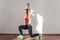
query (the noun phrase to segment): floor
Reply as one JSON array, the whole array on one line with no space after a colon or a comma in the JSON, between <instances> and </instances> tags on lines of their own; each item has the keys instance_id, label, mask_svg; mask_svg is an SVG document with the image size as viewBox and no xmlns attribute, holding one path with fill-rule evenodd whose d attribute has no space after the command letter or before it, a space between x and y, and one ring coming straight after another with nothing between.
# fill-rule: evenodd
<instances>
[{"instance_id":1,"label":"floor","mask_svg":"<svg viewBox=\"0 0 60 40\"><path fill-rule=\"evenodd\" d=\"M60 34L45 34L42 36L42 40L60 40ZM10 40L14 39L19 35L15 34L0 34L0 40Z\"/></svg>"},{"instance_id":2,"label":"floor","mask_svg":"<svg viewBox=\"0 0 60 40\"><path fill-rule=\"evenodd\" d=\"M43 34L42 40L60 40L60 34L49 34L51 35L47 34L49 35L46 34L44 36Z\"/></svg>"},{"instance_id":3,"label":"floor","mask_svg":"<svg viewBox=\"0 0 60 40\"><path fill-rule=\"evenodd\" d=\"M19 35L11 34L0 34L0 40L11 40L17 37Z\"/></svg>"}]
</instances>

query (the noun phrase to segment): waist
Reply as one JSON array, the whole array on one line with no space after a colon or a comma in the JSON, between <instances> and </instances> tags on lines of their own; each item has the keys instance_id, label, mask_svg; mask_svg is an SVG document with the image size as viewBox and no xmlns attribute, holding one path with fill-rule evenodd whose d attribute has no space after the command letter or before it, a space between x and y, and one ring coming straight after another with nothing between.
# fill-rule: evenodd
<instances>
[{"instance_id":1,"label":"waist","mask_svg":"<svg viewBox=\"0 0 60 40\"><path fill-rule=\"evenodd\" d=\"M32 25L30 24L24 24L27 25Z\"/></svg>"}]
</instances>

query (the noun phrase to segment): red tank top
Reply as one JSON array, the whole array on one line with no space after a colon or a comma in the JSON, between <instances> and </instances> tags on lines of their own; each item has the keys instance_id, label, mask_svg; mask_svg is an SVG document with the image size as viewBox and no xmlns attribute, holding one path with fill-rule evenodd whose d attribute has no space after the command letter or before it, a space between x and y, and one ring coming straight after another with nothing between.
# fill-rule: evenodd
<instances>
[{"instance_id":1,"label":"red tank top","mask_svg":"<svg viewBox=\"0 0 60 40\"><path fill-rule=\"evenodd\" d=\"M29 18L25 17L27 18L24 18L24 22L27 23L29 23Z\"/></svg>"}]
</instances>

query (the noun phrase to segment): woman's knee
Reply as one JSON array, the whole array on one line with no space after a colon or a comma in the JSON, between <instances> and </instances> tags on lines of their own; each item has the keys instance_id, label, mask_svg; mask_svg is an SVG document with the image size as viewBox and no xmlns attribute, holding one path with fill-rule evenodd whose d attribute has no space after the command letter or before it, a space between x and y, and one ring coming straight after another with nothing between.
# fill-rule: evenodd
<instances>
[{"instance_id":1,"label":"woman's knee","mask_svg":"<svg viewBox=\"0 0 60 40\"><path fill-rule=\"evenodd\" d=\"M32 28L31 24L30 26L29 24L29 28Z\"/></svg>"},{"instance_id":2,"label":"woman's knee","mask_svg":"<svg viewBox=\"0 0 60 40\"><path fill-rule=\"evenodd\" d=\"M20 29L23 27L21 25L17 27Z\"/></svg>"}]
</instances>

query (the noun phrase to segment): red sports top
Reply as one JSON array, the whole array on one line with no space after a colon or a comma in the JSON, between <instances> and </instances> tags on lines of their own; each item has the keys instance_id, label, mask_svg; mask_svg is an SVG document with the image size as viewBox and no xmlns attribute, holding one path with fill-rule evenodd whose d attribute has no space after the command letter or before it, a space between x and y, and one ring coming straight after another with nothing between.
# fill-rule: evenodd
<instances>
[{"instance_id":1,"label":"red sports top","mask_svg":"<svg viewBox=\"0 0 60 40\"><path fill-rule=\"evenodd\" d=\"M29 23L29 18L25 17L24 20L25 23Z\"/></svg>"}]
</instances>

